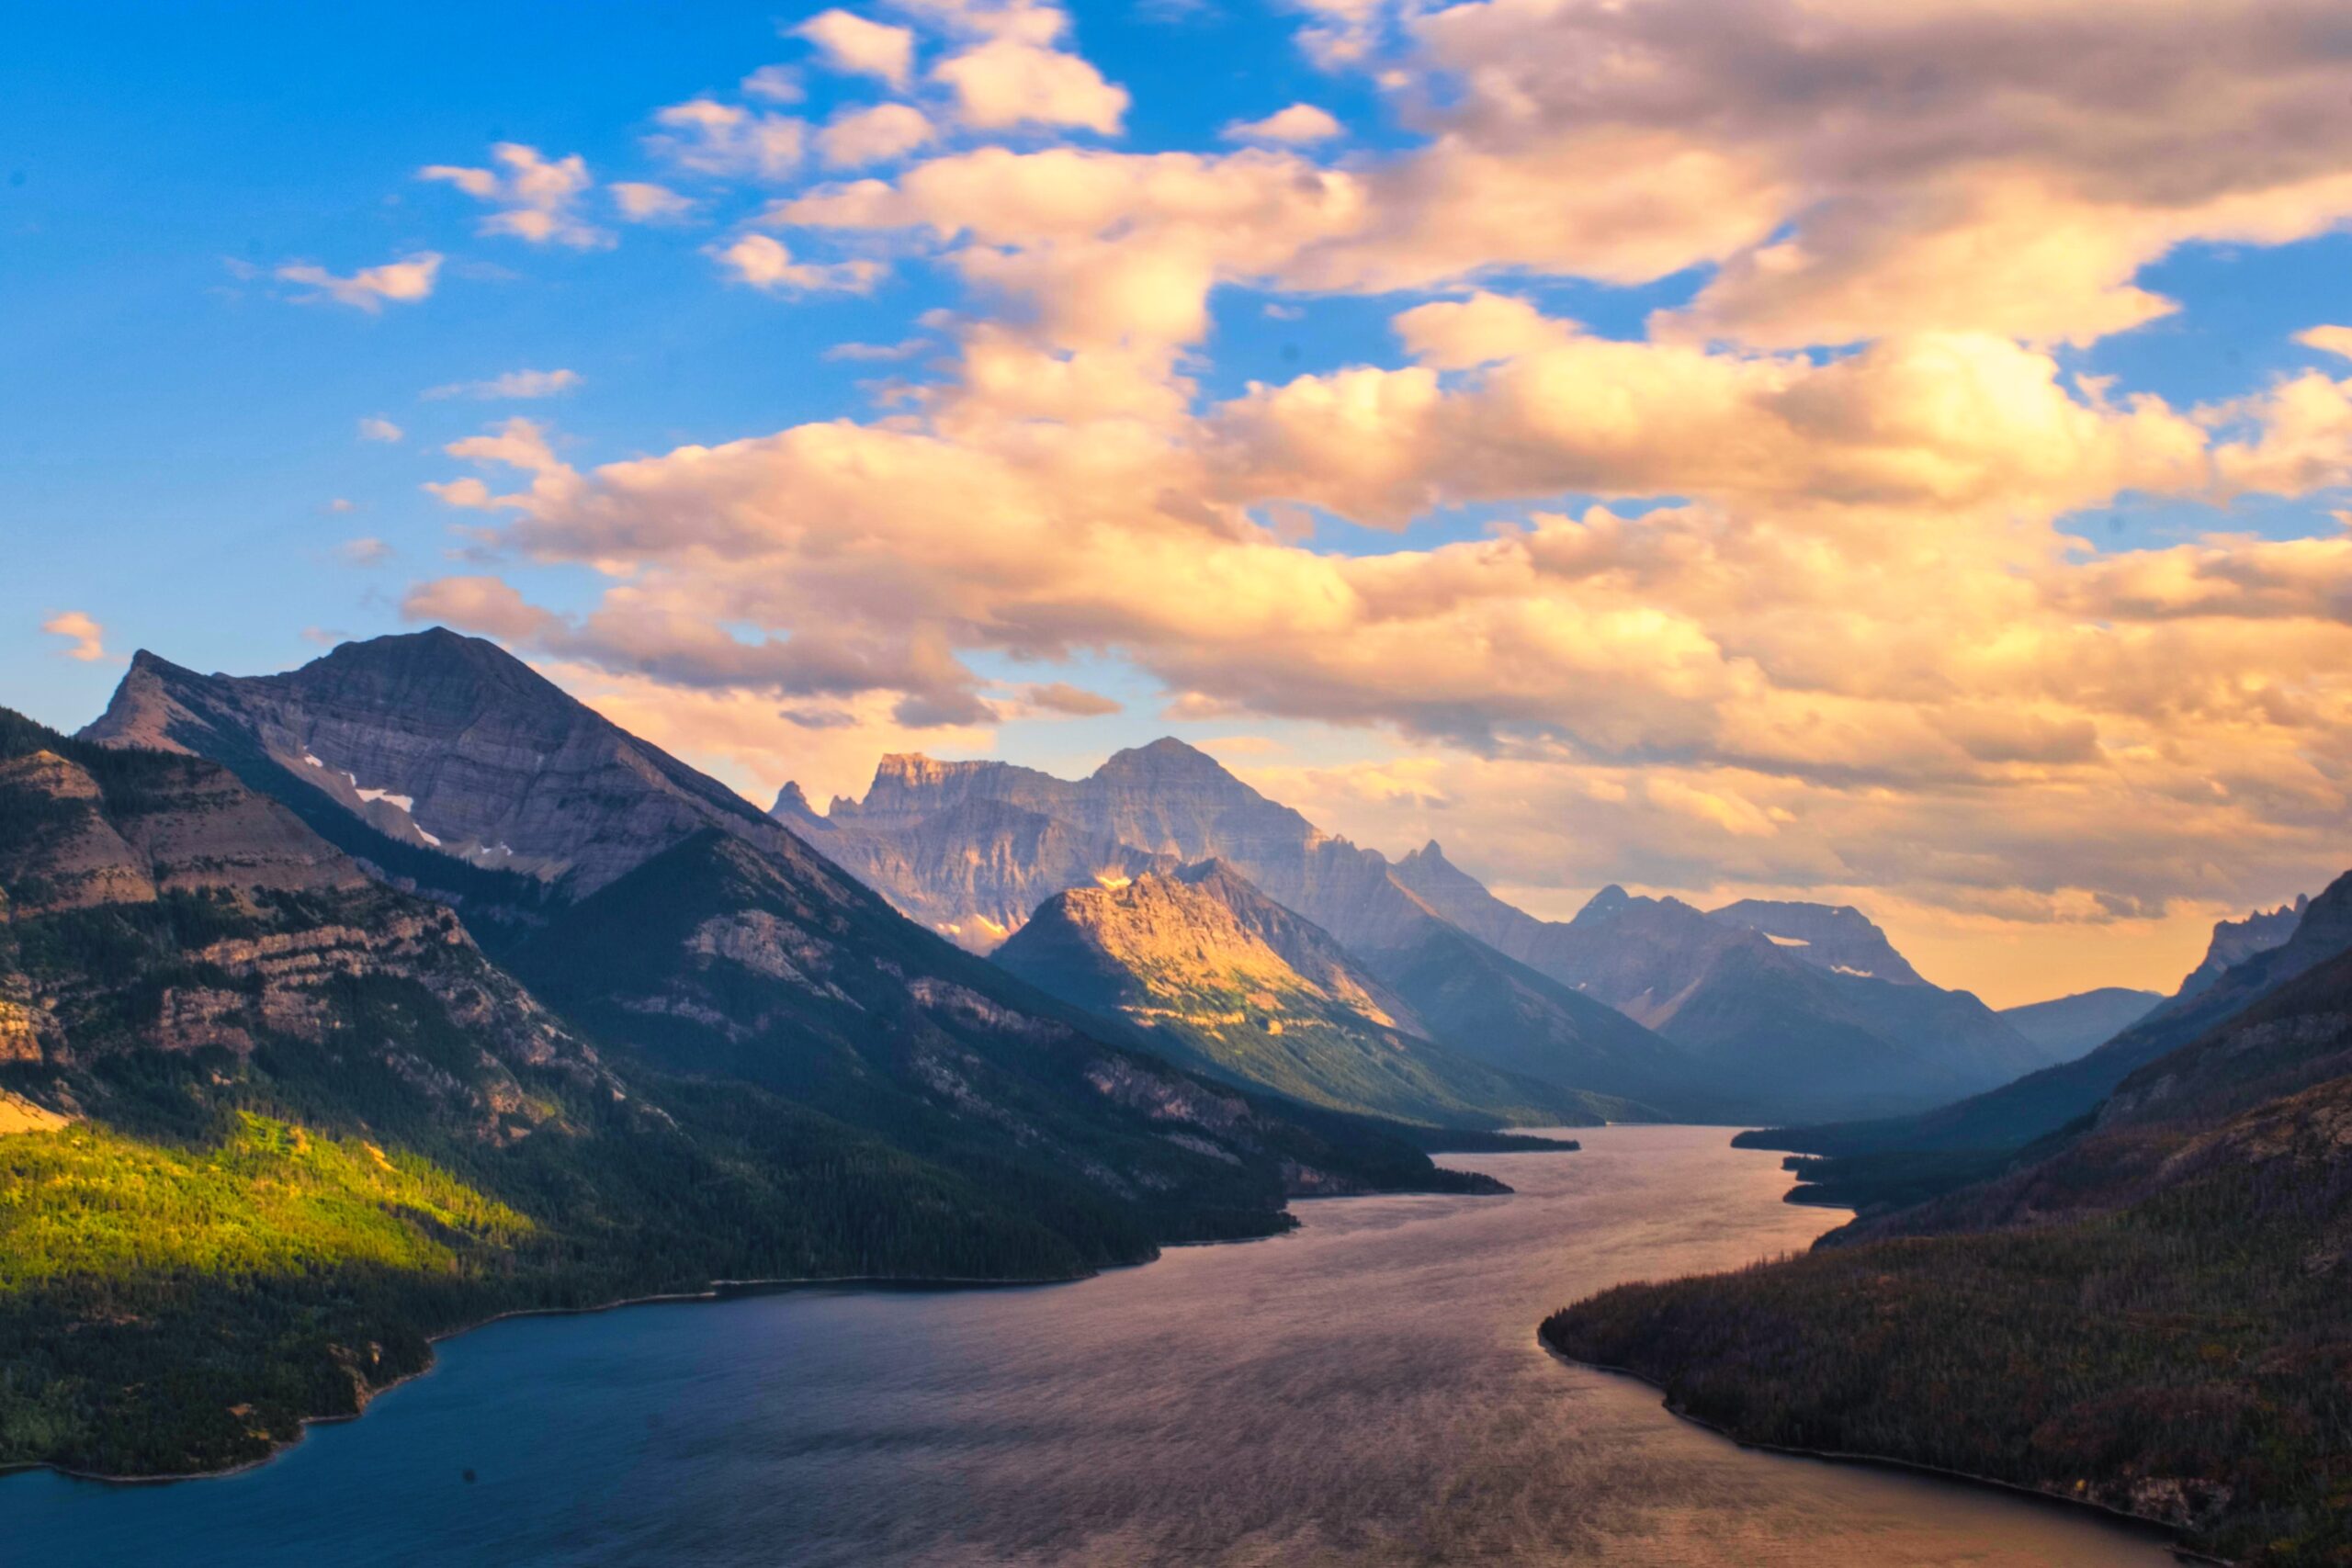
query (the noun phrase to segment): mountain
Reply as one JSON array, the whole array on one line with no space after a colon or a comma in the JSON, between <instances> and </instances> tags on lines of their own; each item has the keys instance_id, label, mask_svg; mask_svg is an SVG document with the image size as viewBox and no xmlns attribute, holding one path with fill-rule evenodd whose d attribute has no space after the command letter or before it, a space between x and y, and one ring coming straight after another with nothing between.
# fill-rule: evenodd
<instances>
[{"instance_id":1,"label":"mountain","mask_svg":"<svg viewBox=\"0 0 2352 1568\"><path fill-rule=\"evenodd\" d=\"M1433 1044L1412 1009L1312 923L1275 904L1221 862L1210 861L1170 874L1148 873L1115 886L1082 886L1052 896L995 954L995 962L1042 989L1089 1010L1134 1022L1169 1058L1317 1104L1440 1124L1586 1124L1627 1113L1627 1105L1532 1079L1512 1077Z\"/></svg>"},{"instance_id":2,"label":"mountain","mask_svg":"<svg viewBox=\"0 0 2352 1568\"><path fill-rule=\"evenodd\" d=\"M1673 1405L1748 1441L1888 1458L1983 1476L2155 1517L2187 1532L2187 1545L2223 1560L2278 1564L2344 1561L2352 1551L2340 1433L2352 1331L2352 951L2306 963L2343 902L2341 881L2312 903L2288 942L2241 955L2178 1007L2181 1019L2216 990L2237 989L2235 1010L2123 1076L2096 1111L2002 1169L1914 1205L1863 1215L1803 1257L1720 1277L1620 1288L1553 1314L1542 1333L1563 1354L1636 1371L1661 1385Z\"/></svg>"},{"instance_id":3,"label":"mountain","mask_svg":"<svg viewBox=\"0 0 2352 1568\"><path fill-rule=\"evenodd\" d=\"M1996 1157L1995 1162L2094 1111L2129 1074L2197 1038L2293 977L2352 947L2352 873L2337 879L2316 898L2299 903L2291 930L2270 915L2219 925L2209 958L2185 981L2179 992L2087 1054L1969 1099L1907 1117L1747 1133L1736 1141L1745 1145L1837 1156L1942 1155L1969 1151ZM2245 954L2216 974L2210 969L2212 955Z\"/></svg>"},{"instance_id":4,"label":"mountain","mask_svg":"<svg viewBox=\"0 0 2352 1568\"><path fill-rule=\"evenodd\" d=\"M1746 899L1708 914L1678 899L1636 897L1613 886L1603 889L1569 922L1542 921L1505 903L1449 861L1434 840L1396 863L1396 877L1446 918L1544 975L1618 1008L1698 1058L1720 1086L1746 1105L1916 1106L2002 1082L2051 1059L1972 996L1928 985L1871 921L1852 908Z\"/></svg>"},{"instance_id":5,"label":"mountain","mask_svg":"<svg viewBox=\"0 0 2352 1568\"><path fill-rule=\"evenodd\" d=\"M428 1364L427 1337L507 1309L593 1304L619 1295L699 1289L712 1279L841 1273L1067 1275L1088 1267L1082 1247L978 1185L775 1099L622 1076L574 1030L482 954L450 909L379 884L284 808L199 758L72 741L0 710L0 1464L44 1461L115 1473L176 1473L248 1461L297 1437L304 1418L356 1413L374 1391Z\"/></svg>"},{"instance_id":6,"label":"mountain","mask_svg":"<svg viewBox=\"0 0 2352 1568\"><path fill-rule=\"evenodd\" d=\"M2140 1020L2166 999L2161 993L2120 987L2103 987L2041 1002L2001 1010L2001 1018L2018 1032L2060 1061L2068 1060L2087 1052Z\"/></svg>"},{"instance_id":7,"label":"mountain","mask_svg":"<svg viewBox=\"0 0 2352 1568\"><path fill-rule=\"evenodd\" d=\"M39 1458L130 1472L204 1468L249 1458L426 1360L425 1336L516 1305L569 1305L729 1279L828 1276L1062 1278L1151 1257L1160 1244L1279 1231L1288 1196L1379 1190L1496 1190L1487 1179L1434 1168L1401 1129L1237 1090L1093 1032L1087 1017L911 924L757 809L591 712L492 646L438 632L350 646L284 677L200 676L142 653L88 739L67 740L8 716L0 812L0 1090L9 1107L0 1178L0 1352L17 1371L0 1390L0 1462ZM220 1354L185 1371L171 1358L218 1339Z\"/></svg>"},{"instance_id":8,"label":"mountain","mask_svg":"<svg viewBox=\"0 0 2352 1568\"><path fill-rule=\"evenodd\" d=\"M2310 903L2309 897L2301 895L2291 903L2268 911L2256 910L2237 920L2223 920L2215 925L2206 955L2178 987L2175 996L2186 1000L2205 990L2229 969L2264 952L2281 946L2292 937Z\"/></svg>"},{"instance_id":9,"label":"mountain","mask_svg":"<svg viewBox=\"0 0 2352 1568\"><path fill-rule=\"evenodd\" d=\"M1684 1055L1617 1011L1517 963L1455 926L1396 880L1384 856L1321 831L1295 810L1267 799L1197 750L1170 739L1114 754L1092 775L1074 782L1008 763L885 757L864 801L835 800L821 818L788 804L781 819L803 826L810 842L905 911L978 951L995 947L999 929L1016 931L1043 899L1063 891L1210 860L1220 861L1274 903L1318 926L1419 1017L1430 1039L1492 1068L1690 1116L1731 1116L1736 1111ZM1058 848L1036 864L1022 859L1008 823L1035 841Z\"/></svg>"}]
</instances>

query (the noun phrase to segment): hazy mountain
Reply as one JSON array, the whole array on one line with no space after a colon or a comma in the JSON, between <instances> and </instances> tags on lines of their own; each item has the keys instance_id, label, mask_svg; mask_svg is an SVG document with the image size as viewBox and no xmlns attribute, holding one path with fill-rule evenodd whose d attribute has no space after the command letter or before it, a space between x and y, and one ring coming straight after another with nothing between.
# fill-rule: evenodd
<instances>
[{"instance_id":1,"label":"hazy mountain","mask_svg":"<svg viewBox=\"0 0 2352 1568\"><path fill-rule=\"evenodd\" d=\"M2255 910L2238 920L2223 920L2215 925L2207 953L2198 966L2187 976L2174 995L2181 999L2191 998L2213 984L2228 969L2259 953L2281 946L2292 937L2311 902L2308 895L2300 895L2292 903L2269 911Z\"/></svg>"},{"instance_id":2,"label":"hazy mountain","mask_svg":"<svg viewBox=\"0 0 2352 1568\"><path fill-rule=\"evenodd\" d=\"M2002 1010L2000 1016L2013 1028L2058 1060L2073 1059L2107 1041L2167 999L2160 993L2120 987L2102 987L2049 1000Z\"/></svg>"},{"instance_id":3,"label":"hazy mountain","mask_svg":"<svg viewBox=\"0 0 2352 1568\"><path fill-rule=\"evenodd\" d=\"M1396 877L1448 919L1538 971L1619 1009L1702 1059L1724 1088L1749 1104L1917 1105L2003 1081L2052 1060L1973 996L1928 986L1872 922L1851 908L1746 900L1709 914L1678 899L1635 897L1614 886L1602 889L1570 922L1542 921L1498 899L1430 842L1396 864Z\"/></svg>"},{"instance_id":4,"label":"hazy mountain","mask_svg":"<svg viewBox=\"0 0 2352 1568\"><path fill-rule=\"evenodd\" d=\"M1763 932L1791 958L1837 976L1916 987L1928 984L1894 948L1883 930L1851 906L1827 906L1815 903L1745 899L1709 912L1711 920Z\"/></svg>"},{"instance_id":5,"label":"hazy mountain","mask_svg":"<svg viewBox=\"0 0 2352 1568\"><path fill-rule=\"evenodd\" d=\"M1488 1066L1574 1089L1644 1101L1679 1115L1735 1114L1690 1059L1614 1010L1532 971L1457 928L1396 880L1384 856L1322 832L1300 814L1260 795L1204 753L1171 739L1116 753L1088 778L1072 781L996 761L942 762L912 755L885 758L864 801L837 800L809 829L809 840L906 910L978 950L994 946L994 926L1016 928L1030 916L1021 898L1095 885L1156 866L1221 860L1273 902L1317 925L1419 1015L1430 1039ZM1048 819L1053 828L1025 827L1038 842L1077 851L1033 866L1005 853L1012 811ZM806 819L800 806L785 805L786 820Z\"/></svg>"},{"instance_id":6,"label":"hazy mountain","mask_svg":"<svg viewBox=\"0 0 2352 1568\"><path fill-rule=\"evenodd\" d=\"M1161 1055L1315 1103L1440 1124L1583 1124L1628 1114L1626 1104L1503 1073L1432 1043L1408 1003L1359 966L1325 931L1267 898L1222 863L1211 861L1168 874L1150 873L1116 886L1079 887L1051 897L995 955L996 962L1040 988L1094 1012L1120 1017L1146 1030Z\"/></svg>"},{"instance_id":7,"label":"hazy mountain","mask_svg":"<svg viewBox=\"0 0 2352 1568\"><path fill-rule=\"evenodd\" d=\"M2304 904L2289 933L2274 946L2254 946L2245 939L2267 940L2284 925L2274 914L2217 926L2213 952L2247 953L2215 976L2200 965L2177 994L2082 1057L2036 1072L1994 1090L1909 1117L1744 1133L1742 1145L1845 1156L1903 1153L2016 1150L2094 1111L2130 1073L2196 1039L2287 981L2352 947L2352 873Z\"/></svg>"},{"instance_id":8,"label":"hazy mountain","mask_svg":"<svg viewBox=\"0 0 2352 1568\"><path fill-rule=\"evenodd\" d=\"M2121 1076L2097 1111L1987 1175L1912 1206L1867 1213L1802 1258L1730 1275L1622 1288L1555 1314L1543 1332L1555 1349L1653 1378L1679 1407L1749 1440L1884 1457L2001 1480L2165 1519L2217 1559L2289 1562L2340 1556L2347 1542L2336 1471L2352 1244L2352 934L2346 877L2313 900L2286 942L2252 950L2169 1008L2175 1033L2224 990L2235 996L2223 1016Z\"/></svg>"}]
</instances>

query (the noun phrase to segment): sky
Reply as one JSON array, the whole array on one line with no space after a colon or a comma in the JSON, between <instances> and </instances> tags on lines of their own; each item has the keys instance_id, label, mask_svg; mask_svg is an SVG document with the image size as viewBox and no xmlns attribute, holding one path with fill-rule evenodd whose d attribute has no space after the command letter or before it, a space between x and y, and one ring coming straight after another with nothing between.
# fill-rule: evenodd
<instances>
[{"instance_id":1,"label":"sky","mask_svg":"<svg viewBox=\"0 0 2352 1568\"><path fill-rule=\"evenodd\" d=\"M1535 913L1565 919L1605 883L1711 904L1750 895L1856 904L1933 978L2007 1005L2098 985L2174 986L2219 918L2319 889L2352 859L2352 32L2339 0L1472 0L901 1L848 7L24 4L0 64L0 702L66 728L94 717L137 647L203 670L280 671L343 641L439 623L499 640L579 696L765 804L782 782L856 796L884 751L1001 757L1074 775L1119 747L1176 733L1330 829L1395 855L1428 840Z\"/></svg>"}]
</instances>

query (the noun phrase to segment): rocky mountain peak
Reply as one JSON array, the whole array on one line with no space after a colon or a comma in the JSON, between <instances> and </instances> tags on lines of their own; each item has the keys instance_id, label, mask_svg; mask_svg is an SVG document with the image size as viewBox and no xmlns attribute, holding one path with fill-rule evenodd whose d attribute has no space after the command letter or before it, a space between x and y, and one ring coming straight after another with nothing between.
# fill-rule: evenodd
<instances>
[{"instance_id":1,"label":"rocky mountain peak","mask_svg":"<svg viewBox=\"0 0 2352 1568\"><path fill-rule=\"evenodd\" d=\"M1758 931L1801 961L1835 973L1905 985L1925 985L1925 980L1892 943L1882 928L1852 906L1831 906L1811 902L1745 899L1710 912L1707 918L1717 922Z\"/></svg>"},{"instance_id":2,"label":"rocky mountain peak","mask_svg":"<svg viewBox=\"0 0 2352 1568\"><path fill-rule=\"evenodd\" d=\"M769 815L794 824L822 820L815 811L805 792L797 781L787 781L779 791Z\"/></svg>"},{"instance_id":3,"label":"rocky mountain peak","mask_svg":"<svg viewBox=\"0 0 2352 1568\"><path fill-rule=\"evenodd\" d=\"M1137 784L1168 784L1213 779L1238 784L1223 765L1206 753L1173 737L1163 737L1144 746L1119 750L1107 759L1091 776L1095 781Z\"/></svg>"}]
</instances>

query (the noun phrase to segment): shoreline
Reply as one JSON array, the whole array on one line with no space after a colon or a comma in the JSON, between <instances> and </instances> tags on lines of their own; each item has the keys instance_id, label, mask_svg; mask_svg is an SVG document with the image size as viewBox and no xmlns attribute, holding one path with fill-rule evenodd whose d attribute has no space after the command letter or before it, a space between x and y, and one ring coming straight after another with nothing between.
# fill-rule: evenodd
<instances>
[{"instance_id":1,"label":"shoreline","mask_svg":"<svg viewBox=\"0 0 2352 1568\"><path fill-rule=\"evenodd\" d=\"M832 1276L711 1280L700 1290L651 1292L576 1306L511 1308L425 1336L430 1347L511 1320L594 1315L639 1306L701 1303L800 1290L841 1286L878 1290L949 1291L1034 1288L1082 1282L1105 1271L1092 1269L1083 1273L1021 1278L972 1277ZM22 1473L47 1472L71 1481L109 1487L137 1488L225 1479L266 1467L301 1444L313 1427L348 1424L363 1417L376 1399L438 1370L436 1354L425 1365L381 1385L359 1390L357 1407L350 1412L301 1416L295 1435L273 1443L267 1452L234 1465L214 1470L141 1475L121 1475L80 1470L50 1461L33 1461L0 1465L0 1481ZM1145 1267L1150 1260L1112 1268ZM1207 1242L1172 1245L1224 1245Z\"/></svg>"},{"instance_id":2,"label":"shoreline","mask_svg":"<svg viewBox=\"0 0 2352 1568\"><path fill-rule=\"evenodd\" d=\"M828 1287L855 1287L881 1291L949 1291L1020 1289L1079 1283L1114 1269L1141 1268L1158 1260L1157 1257L1069 1274L1015 1278L989 1277L845 1275L709 1280L702 1289L650 1292L582 1305L512 1308L424 1336L428 1347L513 1319L591 1315L649 1305L701 1303L740 1297ZM381 1385L358 1389L356 1408L349 1412L300 1417L297 1431L251 1460L220 1469L141 1475L124 1475L82 1470L42 1460L0 1464L0 1482L17 1474L44 1471L75 1482L112 1487L149 1487L223 1479L246 1473L270 1464L300 1445L316 1426L346 1424L361 1419L377 1398L438 1370L436 1354L422 1367ZM1295 1232L1295 1226L1261 1235L1158 1243L1157 1251L1273 1241ZM1475 1197L1509 1196L1509 1187L1496 1192L1340 1193L1288 1196L1284 1205L1329 1199L1384 1196Z\"/></svg>"},{"instance_id":3,"label":"shoreline","mask_svg":"<svg viewBox=\"0 0 2352 1568\"><path fill-rule=\"evenodd\" d=\"M2177 1525L2084 1496L2075 1496L1996 1477L1884 1455L1804 1448L1745 1438L1723 1425L1692 1413L1674 1401L1665 1384L1635 1369L1581 1359L1555 1348L1538 1327L1536 1341L1545 1353L1563 1365L1629 1380L1663 1395L1659 1406L1678 1419L1718 1436L1742 1449L1833 1464L1884 1469L2000 1492L2010 1496L2075 1510L2087 1510L2163 1537L2163 1544L2180 1561L2225 1568L2236 1568L2233 1562L2193 1550L2182 1543Z\"/></svg>"}]
</instances>

